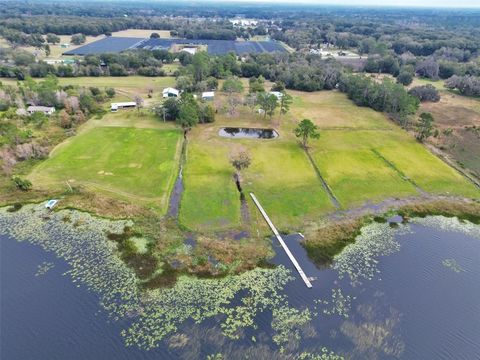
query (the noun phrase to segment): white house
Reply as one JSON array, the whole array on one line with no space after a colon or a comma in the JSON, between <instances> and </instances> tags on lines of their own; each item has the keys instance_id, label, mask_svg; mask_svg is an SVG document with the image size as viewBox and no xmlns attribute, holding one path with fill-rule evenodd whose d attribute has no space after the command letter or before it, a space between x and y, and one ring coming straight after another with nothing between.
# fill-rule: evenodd
<instances>
[{"instance_id":1,"label":"white house","mask_svg":"<svg viewBox=\"0 0 480 360\"><path fill-rule=\"evenodd\" d=\"M28 114L30 114L30 115L36 112L40 112L45 114L46 115L50 115L54 113L55 112L55 108L54 107L38 106L29 106L27 109Z\"/></svg>"},{"instance_id":2,"label":"white house","mask_svg":"<svg viewBox=\"0 0 480 360\"><path fill-rule=\"evenodd\" d=\"M283 94L281 92L277 91L270 91L269 94L272 95L276 96L279 101L280 101L283 96Z\"/></svg>"},{"instance_id":3,"label":"white house","mask_svg":"<svg viewBox=\"0 0 480 360\"><path fill-rule=\"evenodd\" d=\"M121 102L117 103L111 103L111 112L116 112L119 110L117 109L129 108L133 108L137 106L136 102Z\"/></svg>"},{"instance_id":4,"label":"white house","mask_svg":"<svg viewBox=\"0 0 480 360\"><path fill-rule=\"evenodd\" d=\"M215 95L213 91L208 91L206 92L202 92L202 97L201 95L202 100L205 100L210 101L214 99L214 95Z\"/></svg>"},{"instance_id":5,"label":"white house","mask_svg":"<svg viewBox=\"0 0 480 360\"><path fill-rule=\"evenodd\" d=\"M174 88L168 87L169 88L165 88L162 93L163 93L163 98L174 97L178 97L180 93L180 91Z\"/></svg>"}]
</instances>

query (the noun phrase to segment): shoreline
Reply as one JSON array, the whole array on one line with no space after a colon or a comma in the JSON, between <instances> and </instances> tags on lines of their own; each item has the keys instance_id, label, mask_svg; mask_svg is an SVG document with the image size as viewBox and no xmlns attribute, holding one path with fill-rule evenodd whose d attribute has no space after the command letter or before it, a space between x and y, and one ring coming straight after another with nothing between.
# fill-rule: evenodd
<instances>
[{"instance_id":1,"label":"shoreline","mask_svg":"<svg viewBox=\"0 0 480 360\"><path fill-rule=\"evenodd\" d=\"M238 274L257 268L268 266L272 253L269 233L260 232L258 236L240 240L230 239L234 237L234 232L228 230L228 235L218 233L208 234L200 232L193 232L182 229L167 216L160 217L147 211L130 216L114 217L91 211L82 207L73 207L67 203L65 207L61 205L53 211L69 210L82 212L107 221L130 221L133 225L119 234L106 234L106 238L117 243L117 254L137 275L140 281L148 288L172 286L180 275L189 275L201 278L215 278ZM363 227L373 222L387 222L388 218L397 215L401 216L403 222L408 222L408 218L436 215L459 218L480 225L480 200L440 195L423 194L425 195L399 199L388 199L375 204L369 204L346 210L338 210L304 226L301 230L306 236L301 245L306 249L309 259L320 267L329 266L335 257L348 245L354 242ZM17 202L1 206L10 212L18 211L26 204L40 204L41 200L21 203ZM193 240L194 247L183 254L173 253L171 248L182 248L189 239ZM136 243L136 239L145 239L147 252L140 252ZM218 262L223 267L217 267Z\"/></svg>"}]
</instances>

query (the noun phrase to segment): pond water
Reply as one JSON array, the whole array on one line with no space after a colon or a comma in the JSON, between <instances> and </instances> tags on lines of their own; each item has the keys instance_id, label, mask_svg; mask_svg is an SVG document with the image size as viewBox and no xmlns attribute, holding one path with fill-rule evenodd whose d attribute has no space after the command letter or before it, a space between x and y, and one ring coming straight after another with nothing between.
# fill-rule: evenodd
<instances>
[{"instance_id":1,"label":"pond water","mask_svg":"<svg viewBox=\"0 0 480 360\"><path fill-rule=\"evenodd\" d=\"M259 302L260 311L255 312L250 301L242 301L250 293L249 300L255 299L252 291L270 285L259 278L254 281L261 286L251 288L248 282L239 285L229 307L237 307L233 319L241 317L242 308L256 313L252 319L256 327L244 326L237 332L238 338L226 337L225 313L206 317L198 324L187 318L148 351L138 338L127 347L121 332L133 324L134 335L139 336L151 325L149 321L136 322L142 311L148 314L150 299L144 300L138 314L130 311L121 316L118 311L112 316L107 297L95 282L87 286L75 276L82 273L82 263L69 253L56 247L46 252L48 238L40 242L20 233L14 235L0 231L1 337L0 358L5 359L191 359L205 359L221 353L224 359L295 359L301 353L306 360L310 354L335 354L354 359L479 359L480 353L480 227L435 216L393 229L387 224L374 224L365 228L356 243L346 248L330 269L319 269L310 262L300 244L301 236L296 234L286 236L285 240L308 276L313 278L313 288L309 290L294 272L288 259L278 243L273 243L277 254L272 262L292 270L293 278L286 280L278 295L273 287L267 294L268 301L280 300L273 310ZM109 273L110 287L115 288L117 280ZM180 309L185 298L178 296L175 301ZM79 229L79 245L85 246ZM299 325L282 328L286 323ZM61 243L63 238L57 237L55 244ZM170 306L164 298L161 305ZM84 279L88 284L93 275ZM224 284L214 291L221 292ZM50 224L45 231L54 227Z\"/></svg>"},{"instance_id":2,"label":"pond water","mask_svg":"<svg viewBox=\"0 0 480 360\"><path fill-rule=\"evenodd\" d=\"M273 129L248 128L227 127L219 129L219 135L223 137L232 138L241 138L262 139L271 139L276 138L280 135Z\"/></svg>"}]
</instances>

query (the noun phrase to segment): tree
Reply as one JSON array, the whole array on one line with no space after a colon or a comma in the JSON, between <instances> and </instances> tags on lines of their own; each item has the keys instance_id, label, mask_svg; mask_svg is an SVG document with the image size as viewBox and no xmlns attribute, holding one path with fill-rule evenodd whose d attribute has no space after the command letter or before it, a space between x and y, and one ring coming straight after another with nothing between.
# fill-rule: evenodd
<instances>
[{"instance_id":1,"label":"tree","mask_svg":"<svg viewBox=\"0 0 480 360\"><path fill-rule=\"evenodd\" d=\"M244 87L243 86L243 82L242 84L241 80L236 77L228 77L224 82L222 87L222 91L226 92L229 94L235 93L239 93L243 92Z\"/></svg>"},{"instance_id":2,"label":"tree","mask_svg":"<svg viewBox=\"0 0 480 360\"><path fill-rule=\"evenodd\" d=\"M61 41L60 37L55 34L50 33L46 35L46 37L47 43L51 44L55 44L54 45L60 42Z\"/></svg>"},{"instance_id":3,"label":"tree","mask_svg":"<svg viewBox=\"0 0 480 360\"><path fill-rule=\"evenodd\" d=\"M138 95L137 94L134 98L134 102L135 101L138 112L140 112L140 109L143 107L144 101L142 97Z\"/></svg>"},{"instance_id":4,"label":"tree","mask_svg":"<svg viewBox=\"0 0 480 360\"><path fill-rule=\"evenodd\" d=\"M178 116L176 120L178 125L180 125L184 131L184 136L186 137L187 132L193 127L199 123L199 117L198 110L195 105L190 102L186 102L181 104Z\"/></svg>"},{"instance_id":5,"label":"tree","mask_svg":"<svg viewBox=\"0 0 480 360\"><path fill-rule=\"evenodd\" d=\"M302 146L306 149L307 149L308 143L309 138L313 139L317 139L321 136L320 135L318 131L318 128L311 120L307 119L303 119L294 130L295 136L301 139Z\"/></svg>"},{"instance_id":6,"label":"tree","mask_svg":"<svg viewBox=\"0 0 480 360\"><path fill-rule=\"evenodd\" d=\"M273 86L272 85L271 91L275 91L282 92L285 90L285 84L281 81L276 81Z\"/></svg>"},{"instance_id":7,"label":"tree","mask_svg":"<svg viewBox=\"0 0 480 360\"><path fill-rule=\"evenodd\" d=\"M432 58L428 58L423 61L417 65L416 69L416 72L419 76L429 78L434 80L438 79L439 71L439 64Z\"/></svg>"},{"instance_id":8,"label":"tree","mask_svg":"<svg viewBox=\"0 0 480 360\"><path fill-rule=\"evenodd\" d=\"M78 34L72 35L71 39L71 43L75 45L80 45L86 42L86 37L85 35L80 33L81 34Z\"/></svg>"},{"instance_id":9,"label":"tree","mask_svg":"<svg viewBox=\"0 0 480 360\"><path fill-rule=\"evenodd\" d=\"M413 76L410 72L406 71L401 71L399 75L397 77L397 83L407 86L411 84L413 80Z\"/></svg>"},{"instance_id":10,"label":"tree","mask_svg":"<svg viewBox=\"0 0 480 360\"><path fill-rule=\"evenodd\" d=\"M180 108L180 102L175 98L168 98L159 106L155 107L155 111L156 115L162 119L164 121L172 121L176 120L179 114Z\"/></svg>"},{"instance_id":11,"label":"tree","mask_svg":"<svg viewBox=\"0 0 480 360\"><path fill-rule=\"evenodd\" d=\"M72 124L71 118L70 116L64 108L59 114L59 124L62 128L66 129L71 128Z\"/></svg>"},{"instance_id":12,"label":"tree","mask_svg":"<svg viewBox=\"0 0 480 360\"><path fill-rule=\"evenodd\" d=\"M433 85L429 84L425 85L419 86L417 86L410 89L408 93L413 96L414 96L419 99L420 102L430 101L434 102L438 102L440 100L440 96L439 92Z\"/></svg>"},{"instance_id":13,"label":"tree","mask_svg":"<svg viewBox=\"0 0 480 360\"><path fill-rule=\"evenodd\" d=\"M192 61L192 70L194 83L196 84L204 80L209 72L209 59L208 54L204 51L200 51L193 56Z\"/></svg>"},{"instance_id":14,"label":"tree","mask_svg":"<svg viewBox=\"0 0 480 360\"><path fill-rule=\"evenodd\" d=\"M248 152L244 149L240 149L240 150L231 154L230 158L230 162L235 170L234 178L238 188L240 192L242 192L241 185L241 171L246 169L250 166L251 162L251 158Z\"/></svg>"},{"instance_id":15,"label":"tree","mask_svg":"<svg viewBox=\"0 0 480 360\"><path fill-rule=\"evenodd\" d=\"M246 105L250 108L253 113L257 104L257 94L255 93L251 93L247 95L245 99L245 105Z\"/></svg>"},{"instance_id":16,"label":"tree","mask_svg":"<svg viewBox=\"0 0 480 360\"><path fill-rule=\"evenodd\" d=\"M281 91L282 95L280 99L280 113L281 115L285 114L290 110L290 106L293 100L292 96L288 94L284 91Z\"/></svg>"},{"instance_id":17,"label":"tree","mask_svg":"<svg viewBox=\"0 0 480 360\"><path fill-rule=\"evenodd\" d=\"M114 88L107 88L105 91L107 96L110 98L113 98L115 96L116 92Z\"/></svg>"},{"instance_id":18,"label":"tree","mask_svg":"<svg viewBox=\"0 0 480 360\"><path fill-rule=\"evenodd\" d=\"M260 93L258 96L258 104L264 111L264 120L268 114L270 118L271 119L278 105L278 99L275 95L267 93Z\"/></svg>"},{"instance_id":19,"label":"tree","mask_svg":"<svg viewBox=\"0 0 480 360\"><path fill-rule=\"evenodd\" d=\"M233 116L235 113L236 107L241 103L240 99L238 95L243 91L243 83L238 78L234 77L230 77L223 82L222 90L228 94L229 113Z\"/></svg>"},{"instance_id":20,"label":"tree","mask_svg":"<svg viewBox=\"0 0 480 360\"><path fill-rule=\"evenodd\" d=\"M417 133L416 137L421 143L433 134L433 125L434 119L431 113L422 113L416 126Z\"/></svg>"},{"instance_id":21,"label":"tree","mask_svg":"<svg viewBox=\"0 0 480 360\"><path fill-rule=\"evenodd\" d=\"M253 77L249 79L249 93L261 92L265 92L264 83L265 82L264 78L260 76L261 77L257 78Z\"/></svg>"}]
</instances>

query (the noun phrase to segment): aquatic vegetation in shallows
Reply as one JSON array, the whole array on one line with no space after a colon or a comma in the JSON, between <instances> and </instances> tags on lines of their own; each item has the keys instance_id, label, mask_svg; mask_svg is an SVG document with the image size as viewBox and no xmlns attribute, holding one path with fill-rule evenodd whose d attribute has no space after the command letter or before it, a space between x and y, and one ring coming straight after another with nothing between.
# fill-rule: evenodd
<instances>
[{"instance_id":1,"label":"aquatic vegetation in shallows","mask_svg":"<svg viewBox=\"0 0 480 360\"><path fill-rule=\"evenodd\" d=\"M325 315L338 315L348 319L352 304L352 300L356 300L356 297L344 294L340 288L334 289L336 288L332 289L331 300L321 300L323 299L314 300L315 306L315 311L317 312L321 310ZM324 308L319 310L319 307Z\"/></svg>"},{"instance_id":2,"label":"aquatic vegetation in shallows","mask_svg":"<svg viewBox=\"0 0 480 360\"><path fill-rule=\"evenodd\" d=\"M446 259L442 261L442 265L451 270L457 273L460 273L465 271L456 261L455 259Z\"/></svg>"},{"instance_id":3,"label":"aquatic vegetation in shallows","mask_svg":"<svg viewBox=\"0 0 480 360\"><path fill-rule=\"evenodd\" d=\"M0 234L6 234L20 241L28 241L56 254L70 265L71 269L66 272L79 287L83 285L100 296L100 304L106 313L115 321L128 318L122 334L127 345L135 345L145 349L156 347L168 335L176 331L184 321L191 319L198 323L208 318L220 315L221 327L224 335L232 339L238 338L242 328L248 327L257 328L254 319L257 314L264 311L271 311L273 315L272 326L274 333L274 341L279 345L288 340L287 335L298 334L298 327L310 320L309 312L291 309L282 290L287 282L293 280L290 271L282 266L271 269L258 268L240 275L216 279L201 280L185 276L180 277L174 287L147 291L140 290L137 278L134 273L117 255L117 243L107 239L107 234L122 233L125 227L132 226L131 221L110 221L98 218L84 212L65 210L47 213L42 205L28 205L16 212L9 212L4 208L0 209ZM295 321L285 321L286 317L295 317ZM68 222L63 221L65 217L70 218Z\"/></svg>"},{"instance_id":4,"label":"aquatic vegetation in shallows","mask_svg":"<svg viewBox=\"0 0 480 360\"><path fill-rule=\"evenodd\" d=\"M342 278L348 274L352 285L360 284L362 280L372 280L380 271L378 267L379 262L378 257L392 254L400 250L400 245L395 239L395 234L399 232L408 230L407 225L402 225L395 229L390 227L388 224L374 222L362 228L361 233L353 244L348 245L341 253L335 256L333 268L339 273L339 277Z\"/></svg>"},{"instance_id":5,"label":"aquatic vegetation in shallows","mask_svg":"<svg viewBox=\"0 0 480 360\"><path fill-rule=\"evenodd\" d=\"M45 261L41 263L43 264L38 265L37 270L35 274L35 276L40 276L45 274L51 269L54 267L54 263Z\"/></svg>"}]
</instances>

